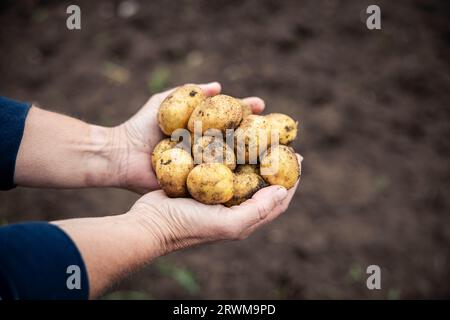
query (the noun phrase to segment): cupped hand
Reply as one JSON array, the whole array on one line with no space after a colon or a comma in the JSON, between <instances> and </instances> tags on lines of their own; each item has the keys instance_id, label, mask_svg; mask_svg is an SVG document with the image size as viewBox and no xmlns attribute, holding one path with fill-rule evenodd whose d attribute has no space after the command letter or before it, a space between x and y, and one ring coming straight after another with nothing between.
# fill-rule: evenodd
<instances>
[{"instance_id":1,"label":"cupped hand","mask_svg":"<svg viewBox=\"0 0 450 320\"><path fill-rule=\"evenodd\" d=\"M113 171L118 172L118 183L120 187L126 188L142 194L159 188L157 182L156 177L151 165L151 153L156 145L164 136L159 127L157 119L157 114L161 103L175 88L153 95L141 109L132 117L128 121L112 129L111 136L111 143L115 146L113 149L115 153L112 157L115 161L117 168ZM221 93L221 85L217 82L198 85L204 92L206 96L213 96ZM243 100L251 106L254 113L259 113L263 111L264 107L264 101L256 97L250 97Z\"/></svg>"},{"instance_id":2,"label":"cupped hand","mask_svg":"<svg viewBox=\"0 0 450 320\"><path fill-rule=\"evenodd\" d=\"M222 240L238 240L246 238L253 232L260 227L276 218L287 209L298 187L298 181L289 191L280 186L270 186L262 189L255 193L252 198L239 205L229 208L222 205L206 205L189 198L168 198L162 190L149 193L138 200L128 214L138 219L140 225L154 238L159 239L161 251L160 255L179 249L197 244ZM298 161L302 161L301 155L297 155Z\"/></svg>"}]
</instances>

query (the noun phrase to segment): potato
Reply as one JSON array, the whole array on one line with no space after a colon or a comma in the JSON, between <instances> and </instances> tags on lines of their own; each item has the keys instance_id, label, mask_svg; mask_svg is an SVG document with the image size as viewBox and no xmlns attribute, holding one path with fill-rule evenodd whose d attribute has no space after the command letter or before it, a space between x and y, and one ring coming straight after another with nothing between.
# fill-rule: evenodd
<instances>
[{"instance_id":1,"label":"potato","mask_svg":"<svg viewBox=\"0 0 450 320\"><path fill-rule=\"evenodd\" d=\"M193 160L190 154L184 150L179 148L174 148L162 152L156 162L156 174L158 182L162 188L169 197L184 197L188 195L187 190L186 183L189 172L193 169L194 165Z\"/></svg>"},{"instance_id":2,"label":"potato","mask_svg":"<svg viewBox=\"0 0 450 320\"><path fill-rule=\"evenodd\" d=\"M301 168L293 149L284 145L279 145L268 149L266 153L261 160L260 169L261 174L265 181L271 185L279 185L284 186L287 190L294 186L301 173ZM267 172L269 168L272 172Z\"/></svg>"},{"instance_id":3,"label":"potato","mask_svg":"<svg viewBox=\"0 0 450 320\"><path fill-rule=\"evenodd\" d=\"M243 165L238 165L235 170L236 175L237 174L252 173L259 175L260 173L259 166L255 164L241 164Z\"/></svg>"},{"instance_id":4,"label":"potato","mask_svg":"<svg viewBox=\"0 0 450 320\"><path fill-rule=\"evenodd\" d=\"M229 170L234 170L236 166L236 161L234 151L223 139L212 136L202 136L195 142L192 148L192 152L195 162L200 161L200 163L221 163L226 165L231 169Z\"/></svg>"},{"instance_id":5,"label":"potato","mask_svg":"<svg viewBox=\"0 0 450 320\"><path fill-rule=\"evenodd\" d=\"M187 185L189 192L194 199L205 204L216 204L225 203L233 197L233 173L226 165L217 163L209 163L205 164L201 164L193 168L187 178Z\"/></svg>"},{"instance_id":6,"label":"potato","mask_svg":"<svg viewBox=\"0 0 450 320\"><path fill-rule=\"evenodd\" d=\"M253 113L251 105L245 102L243 101L245 100L240 99L239 102L241 103L242 111L242 119L244 119L248 116L252 114L254 114Z\"/></svg>"},{"instance_id":7,"label":"potato","mask_svg":"<svg viewBox=\"0 0 450 320\"><path fill-rule=\"evenodd\" d=\"M248 115L241 123L235 132L235 143L237 163L240 163L240 156L245 154L245 162L248 163L252 155L256 156L255 162L256 164L258 156L266 150L270 142L270 128L268 122L264 116L256 115ZM260 138L265 136L265 140L264 145L260 145Z\"/></svg>"},{"instance_id":8,"label":"potato","mask_svg":"<svg viewBox=\"0 0 450 320\"><path fill-rule=\"evenodd\" d=\"M278 113L272 113L265 116L269 123L271 130L271 132L278 131L279 137L279 143L285 145L291 142L296 139L297 134L297 130L298 122L295 121L290 117L284 114Z\"/></svg>"},{"instance_id":9,"label":"potato","mask_svg":"<svg viewBox=\"0 0 450 320\"><path fill-rule=\"evenodd\" d=\"M225 133L227 129L233 129L238 126L242 119L242 107L238 99L225 95L221 94L210 98L208 98L202 103L195 108L188 122L188 129L192 132L194 132L194 126L196 121L201 121L202 127L202 134L209 129L217 129Z\"/></svg>"},{"instance_id":10,"label":"potato","mask_svg":"<svg viewBox=\"0 0 450 320\"><path fill-rule=\"evenodd\" d=\"M190 146L192 145L192 136L191 136L189 141L183 141L182 137L180 137L180 142L176 141L172 141L171 138L167 138L160 141L155 147L153 151L151 156L152 164L153 169L156 170L156 162L161 153L162 153L167 150L177 147L182 148L187 151L190 150Z\"/></svg>"},{"instance_id":11,"label":"potato","mask_svg":"<svg viewBox=\"0 0 450 320\"><path fill-rule=\"evenodd\" d=\"M251 198L256 192L262 188L267 186L267 184L261 176L253 172L247 172L243 173L238 173L234 175L233 186L234 190L233 197L224 204L229 207L240 204L245 201ZM245 170L252 169L247 167Z\"/></svg>"},{"instance_id":12,"label":"potato","mask_svg":"<svg viewBox=\"0 0 450 320\"><path fill-rule=\"evenodd\" d=\"M192 85L187 85L178 88L165 99L161 104L158 113L158 122L160 127L164 134L171 135L174 130L181 128L186 128L190 117L194 109L205 100L205 95L200 87Z\"/></svg>"},{"instance_id":13,"label":"potato","mask_svg":"<svg viewBox=\"0 0 450 320\"><path fill-rule=\"evenodd\" d=\"M156 169L156 164L157 160L161 154L165 151L173 148L177 145L177 141L171 141L170 137L162 140L155 146L151 156L152 166L155 171Z\"/></svg>"}]
</instances>

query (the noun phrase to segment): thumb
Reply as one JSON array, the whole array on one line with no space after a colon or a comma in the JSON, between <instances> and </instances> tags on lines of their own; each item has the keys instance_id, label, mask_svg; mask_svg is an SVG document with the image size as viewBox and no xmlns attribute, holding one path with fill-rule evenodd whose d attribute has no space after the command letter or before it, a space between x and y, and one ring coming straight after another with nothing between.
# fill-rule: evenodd
<instances>
[{"instance_id":1,"label":"thumb","mask_svg":"<svg viewBox=\"0 0 450 320\"><path fill-rule=\"evenodd\" d=\"M269 186L271 187L264 188L254 194L252 198L246 201L240 205L232 208L236 213L234 214L238 216L242 227L247 228L265 219L277 206L280 203L286 198L288 194L286 189L281 186Z\"/></svg>"}]
</instances>

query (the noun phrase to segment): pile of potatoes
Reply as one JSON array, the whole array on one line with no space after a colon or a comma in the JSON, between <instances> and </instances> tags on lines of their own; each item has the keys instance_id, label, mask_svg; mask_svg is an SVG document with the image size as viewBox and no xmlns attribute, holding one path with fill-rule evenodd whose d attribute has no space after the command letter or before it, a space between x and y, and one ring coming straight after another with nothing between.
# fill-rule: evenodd
<instances>
[{"instance_id":1,"label":"pile of potatoes","mask_svg":"<svg viewBox=\"0 0 450 320\"><path fill-rule=\"evenodd\" d=\"M152 164L161 187L169 197L186 197L191 196L198 201L207 204L223 204L227 206L237 205L252 197L255 192L269 185L281 185L288 189L294 186L302 171L294 151L289 145L296 137L298 123L288 116L280 113L274 113L263 116L252 114L251 107L245 104L242 100L221 94L211 97L206 97L200 87L193 85L186 85L174 90L161 104L158 113L158 123L163 133L169 137L160 141L154 149L151 156ZM181 141L173 136L181 129L186 130ZM275 130L279 136L279 143L275 144L270 139ZM267 173L266 169L275 163L277 164L278 171ZM227 137L231 133L228 129L234 129L231 143L221 135ZM262 157L249 163L255 154ZM265 140L253 139L265 136ZM201 128L196 127L200 122Z\"/></svg>"}]
</instances>

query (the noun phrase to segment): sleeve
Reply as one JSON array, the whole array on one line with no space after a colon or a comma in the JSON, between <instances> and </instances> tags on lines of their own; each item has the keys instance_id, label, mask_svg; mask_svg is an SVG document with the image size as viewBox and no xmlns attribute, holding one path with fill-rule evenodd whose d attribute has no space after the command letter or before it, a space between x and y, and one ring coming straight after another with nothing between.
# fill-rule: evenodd
<instances>
[{"instance_id":1,"label":"sleeve","mask_svg":"<svg viewBox=\"0 0 450 320\"><path fill-rule=\"evenodd\" d=\"M14 174L16 159L17 155L24 131L25 121L27 115L31 104L16 101L0 96L0 190L6 190L14 187Z\"/></svg>"},{"instance_id":2,"label":"sleeve","mask_svg":"<svg viewBox=\"0 0 450 320\"><path fill-rule=\"evenodd\" d=\"M74 243L64 231L57 226L44 222L33 222L10 225L0 228L0 299L48 300L52 299L65 300L74 300L89 299L89 287L87 271L80 253Z\"/></svg>"}]
</instances>

